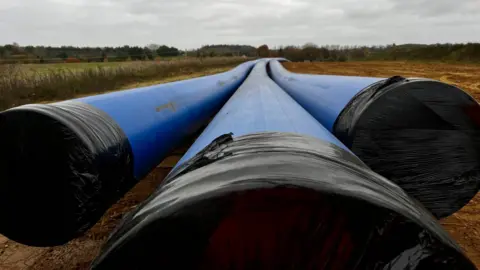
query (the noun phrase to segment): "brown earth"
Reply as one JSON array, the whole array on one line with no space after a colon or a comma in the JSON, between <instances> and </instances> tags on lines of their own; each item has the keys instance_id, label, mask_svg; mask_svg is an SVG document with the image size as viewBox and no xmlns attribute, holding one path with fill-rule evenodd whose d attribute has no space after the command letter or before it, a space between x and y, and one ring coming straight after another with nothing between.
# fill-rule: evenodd
<instances>
[{"instance_id":1,"label":"brown earth","mask_svg":"<svg viewBox=\"0 0 480 270\"><path fill-rule=\"evenodd\" d=\"M149 196L187 149L179 149L168 158L107 212L104 216L86 235L63 246L48 248L37 248L24 246L9 240L0 235L0 270L37 269L88 269L89 265L98 253L109 234L116 226L124 215ZM455 85L470 92L475 97L480 101L480 66L469 65L434 63L430 64L401 62L349 62L345 63L287 63L286 67L292 71L301 73L387 77L395 75L400 75L410 77L423 77L441 80ZM480 269L480 194L466 207L452 216L442 221L445 228L460 244L467 254L476 264Z\"/></svg>"}]
</instances>

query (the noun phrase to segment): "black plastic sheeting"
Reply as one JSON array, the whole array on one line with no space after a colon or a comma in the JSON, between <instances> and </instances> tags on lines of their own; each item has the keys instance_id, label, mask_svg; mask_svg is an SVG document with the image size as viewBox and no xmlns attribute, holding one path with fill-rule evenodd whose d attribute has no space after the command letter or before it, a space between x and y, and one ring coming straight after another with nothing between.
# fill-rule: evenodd
<instances>
[{"instance_id":1,"label":"black plastic sheeting","mask_svg":"<svg viewBox=\"0 0 480 270\"><path fill-rule=\"evenodd\" d=\"M126 217L109 239L102 252L92 265L92 269L148 269L152 268L173 269L476 269L430 213L395 184L369 170L357 157L335 145L300 135L285 133L260 133L234 138L228 134L220 137L191 160L171 173L168 178L151 197Z\"/></svg>"},{"instance_id":2,"label":"black plastic sheeting","mask_svg":"<svg viewBox=\"0 0 480 270\"><path fill-rule=\"evenodd\" d=\"M346 107L337 120L334 127L334 134L375 172L398 184L410 195L417 199L438 218L447 217L462 208L479 192L480 184L480 106L472 97L456 87L432 80L422 79L407 79L400 77L394 77L371 86L358 93Z\"/></svg>"},{"instance_id":3,"label":"black plastic sheeting","mask_svg":"<svg viewBox=\"0 0 480 270\"><path fill-rule=\"evenodd\" d=\"M86 104L77 102L64 102L48 105L28 105L5 111L0 114L0 130L9 132L0 132L0 204L0 233L20 243L36 246L50 246L63 244L80 235L94 225L107 209L136 183L133 174L132 155L130 145L122 130L104 113Z\"/></svg>"}]
</instances>

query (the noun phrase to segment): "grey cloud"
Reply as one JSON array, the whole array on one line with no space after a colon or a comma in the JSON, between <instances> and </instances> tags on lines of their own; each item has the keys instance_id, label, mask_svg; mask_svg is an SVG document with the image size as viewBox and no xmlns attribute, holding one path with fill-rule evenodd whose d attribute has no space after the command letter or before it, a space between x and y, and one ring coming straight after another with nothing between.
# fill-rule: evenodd
<instances>
[{"instance_id":1,"label":"grey cloud","mask_svg":"<svg viewBox=\"0 0 480 270\"><path fill-rule=\"evenodd\" d=\"M394 10L397 12L405 12L418 15L431 17L446 16L450 16L456 14L466 14L475 13L480 11L480 1L476 0L437 0L433 1L429 0L393 0L394 4Z\"/></svg>"},{"instance_id":2,"label":"grey cloud","mask_svg":"<svg viewBox=\"0 0 480 270\"><path fill-rule=\"evenodd\" d=\"M0 43L10 43L15 41L21 44L70 45L144 45L151 42L168 44L185 48L194 48L203 44L224 43L243 43L257 46L265 43L270 45L301 44L308 42L314 42L320 44L363 44L455 42L478 41L480 37L473 34L480 29L480 0L361 0L218 0L26 0L8 1L0 3Z\"/></svg>"}]
</instances>

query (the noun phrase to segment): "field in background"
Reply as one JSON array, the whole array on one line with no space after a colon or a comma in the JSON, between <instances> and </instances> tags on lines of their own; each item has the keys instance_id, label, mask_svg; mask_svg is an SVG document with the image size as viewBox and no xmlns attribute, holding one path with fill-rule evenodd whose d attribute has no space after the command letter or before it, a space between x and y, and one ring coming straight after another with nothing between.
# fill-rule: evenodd
<instances>
[{"instance_id":1,"label":"field in background","mask_svg":"<svg viewBox=\"0 0 480 270\"><path fill-rule=\"evenodd\" d=\"M77 70L81 70L90 68L107 67L111 67L128 66L133 64L158 62L171 62L175 61L196 60L200 60L193 57L184 58L186 57L160 57L153 61L146 60L144 61L134 61L112 62L90 62L68 63L61 63L39 64L19 64L23 69L33 71L33 72L40 71L56 70L60 69ZM209 60L208 58L204 60Z\"/></svg>"},{"instance_id":2,"label":"field in background","mask_svg":"<svg viewBox=\"0 0 480 270\"><path fill-rule=\"evenodd\" d=\"M124 65L129 65L136 62L91 62L89 63L64 63L42 64L22 64L21 66L24 70L28 70L32 72L43 71L55 70L62 69L77 70L81 70L90 68L107 67L116 67Z\"/></svg>"},{"instance_id":3,"label":"field in background","mask_svg":"<svg viewBox=\"0 0 480 270\"><path fill-rule=\"evenodd\" d=\"M0 111L24 104L55 100L69 99L74 97L105 92L123 88L128 85L161 80L166 78L183 75L187 75L205 71L209 69L230 68L249 59L235 57L219 58L193 59L187 59L171 61L146 61L114 63L91 63L55 64L0 65Z\"/></svg>"},{"instance_id":4,"label":"field in background","mask_svg":"<svg viewBox=\"0 0 480 270\"><path fill-rule=\"evenodd\" d=\"M308 63L285 63L286 68L294 72L316 74L346 75L351 76L388 77L399 75L406 77L421 77L439 80L451 84L455 85L467 91L478 100L480 100L480 65L468 64L463 64L429 63L406 61L391 61L393 62L383 61L374 62L366 61L360 62L348 62L340 63L336 62Z\"/></svg>"},{"instance_id":5,"label":"field in background","mask_svg":"<svg viewBox=\"0 0 480 270\"><path fill-rule=\"evenodd\" d=\"M35 248L23 246L8 240L0 235L0 269L88 269L89 264L97 254L109 234L120 221L123 215L132 209L151 194L187 149L191 142L186 144L183 148L177 150L152 172L146 179L142 181L106 213L102 219L84 236L71 242L65 246L49 248ZM469 91L475 98L480 99L480 66L470 65L429 64L402 62L361 62L325 63L286 63L286 67L290 70L296 72L318 74L349 75L384 77L396 75L411 77L424 77L438 79L458 86ZM480 267L480 196L477 196L469 205L451 217L442 221L445 228L459 243L473 261ZM145 86L149 82L145 81L141 86Z\"/></svg>"}]
</instances>

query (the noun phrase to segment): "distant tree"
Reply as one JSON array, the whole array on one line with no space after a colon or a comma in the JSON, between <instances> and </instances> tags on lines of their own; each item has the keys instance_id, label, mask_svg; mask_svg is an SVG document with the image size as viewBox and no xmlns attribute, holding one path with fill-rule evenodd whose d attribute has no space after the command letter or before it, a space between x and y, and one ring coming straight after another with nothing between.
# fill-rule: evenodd
<instances>
[{"instance_id":1,"label":"distant tree","mask_svg":"<svg viewBox=\"0 0 480 270\"><path fill-rule=\"evenodd\" d=\"M35 48L34 46L27 46L24 48L25 52L26 52L30 54L34 54Z\"/></svg>"},{"instance_id":2,"label":"distant tree","mask_svg":"<svg viewBox=\"0 0 480 270\"><path fill-rule=\"evenodd\" d=\"M324 61L327 59L328 59L332 56L330 56L330 52L327 48L323 47L321 48L320 49L320 59Z\"/></svg>"},{"instance_id":3,"label":"distant tree","mask_svg":"<svg viewBox=\"0 0 480 270\"><path fill-rule=\"evenodd\" d=\"M160 45L156 44L149 44L146 46L149 50L154 51L158 50L159 47L160 49Z\"/></svg>"},{"instance_id":4,"label":"distant tree","mask_svg":"<svg viewBox=\"0 0 480 270\"><path fill-rule=\"evenodd\" d=\"M60 59L66 60L68 58L68 54L66 52L62 52L56 55L57 58L62 58Z\"/></svg>"},{"instance_id":5,"label":"distant tree","mask_svg":"<svg viewBox=\"0 0 480 270\"><path fill-rule=\"evenodd\" d=\"M348 59L346 55L342 53L343 54L338 55L337 61L342 62L346 62Z\"/></svg>"},{"instance_id":6,"label":"distant tree","mask_svg":"<svg viewBox=\"0 0 480 270\"><path fill-rule=\"evenodd\" d=\"M128 54L132 61L133 60L145 60L146 58L146 56L144 52L144 49L140 47L136 46L132 47L129 47L128 50Z\"/></svg>"},{"instance_id":7,"label":"distant tree","mask_svg":"<svg viewBox=\"0 0 480 270\"><path fill-rule=\"evenodd\" d=\"M165 57L178 56L180 55L180 51L177 48L173 47L169 47L165 45L161 45L156 51L158 56Z\"/></svg>"},{"instance_id":8,"label":"distant tree","mask_svg":"<svg viewBox=\"0 0 480 270\"><path fill-rule=\"evenodd\" d=\"M148 48L146 47L144 50L144 51L146 55L149 60L154 60L155 58L154 52Z\"/></svg>"},{"instance_id":9,"label":"distant tree","mask_svg":"<svg viewBox=\"0 0 480 270\"><path fill-rule=\"evenodd\" d=\"M23 50L17 42L13 42L12 45L12 54L20 54Z\"/></svg>"},{"instance_id":10,"label":"distant tree","mask_svg":"<svg viewBox=\"0 0 480 270\"><path fill-rule=\"evenodd\" d=\"M315 44L311 42L308 42L302 46L302 49L309 48L317 48L319 47Z\"/></svg>"},{"instance_id":11,"label":"distant tree","mask_svg":"<svg viewBox=\"0 0 480 270\"><path fill-rule=\"evenodd\" d=\"M257 50L257 53L259 57L269 57L270 52L269 49L268 45L264 45L260 46Z\"/></svg>"},{"instance_id":12,"label":"distant tree","mask_svg":"<svg viewBox=\"0 0 480 270\"><path fill-rule=\"evenodd\" d=\"M321 58L321 51L318 47L318 46L312 43L307 43L302 47L302 51L304 60L314 61Z\"/></svg>"},{"instance_id":13,"label":"distant tree","mask_svg":"<svg viewBox=\"0 0 480 270\"><path fill-rule=\"evenodd\" d=\"M363 48L359 47L358 48L354 48L352 49L348 52L351 59L357 60L361 60L365 59L367 55L367 51Z\"/></svg>"}]
</instances>

